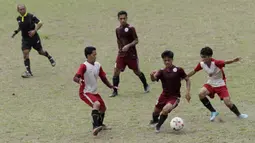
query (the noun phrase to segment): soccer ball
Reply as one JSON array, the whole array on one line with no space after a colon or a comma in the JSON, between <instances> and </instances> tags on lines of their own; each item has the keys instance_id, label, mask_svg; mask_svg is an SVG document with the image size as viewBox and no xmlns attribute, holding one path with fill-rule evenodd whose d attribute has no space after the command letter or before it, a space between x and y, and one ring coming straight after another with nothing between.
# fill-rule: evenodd
<instances>
[{"instance_id":1,"label":"soccer ball","mask_svg":"<svg viewBox=\"0 0 255 143\"><path fill-rule=\"evenodd\" d=\"M178 131L182 129L183 129L184 125L184 122L182 118L178 117L175 117L171 120L170 125L170 126L173 130Z\"/></svg>"}]
</instances>

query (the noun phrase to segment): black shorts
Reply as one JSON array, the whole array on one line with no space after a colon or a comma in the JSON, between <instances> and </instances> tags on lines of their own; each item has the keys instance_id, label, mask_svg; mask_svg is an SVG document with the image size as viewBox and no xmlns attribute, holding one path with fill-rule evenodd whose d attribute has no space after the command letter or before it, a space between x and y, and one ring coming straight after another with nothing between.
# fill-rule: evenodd
<instances>
[{"instance_id":1,"label":"black shorts","mask_svg":"<svg viewBox=\"0 0 255 143\"><path fill-rule=\"evenodd\" d=\"M42 50L42 47L40 38L38 34L36 34L32 37L23 37L22 40L22 50L27 50L25 49L31 50L32 46L35 50L39 51Z\"/></svg>"}]
</instances>

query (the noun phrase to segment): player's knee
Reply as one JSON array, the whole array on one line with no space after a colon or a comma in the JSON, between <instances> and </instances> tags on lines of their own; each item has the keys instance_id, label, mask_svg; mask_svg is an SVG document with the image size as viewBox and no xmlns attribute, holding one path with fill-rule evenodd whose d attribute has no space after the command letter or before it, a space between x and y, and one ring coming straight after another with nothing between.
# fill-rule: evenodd
<instances>
[{"instance_id":1,"label":"player's knee","mask_svg":"<svg viewBox=\"0 0 255 143\"><path fill-rule=\"evenodd\" d=\"M141 75L141 71L139 70L133 70L134 73L138 76L140 76Z\"/></svg>"},{"instance_id":2,"label":"player's knee","mask_svg":"<svg viewBox=\"0 0 255 143\"><path fill-rule=\"evenodd\" d=\"M171 112L173 108L172 104L169 104L165 105L165 106L162 111L162 114L166 115Z\"/></svg>"},{"instance_id":3,"label":"player's knee","mask_svg":"<svg viewBox=\"0 0 255 143\"><path fill-rule=\"evenodd\" d=\"M204 92L200 92L199 94L199 98L202 99L204 99L206 97L206 93Z\"/></svg>"},{"instance_id":4,"label":"player's knee","mask_svg":"<svg viewBox=\"0 0 255 143\"><path fill-rule=\"evenodd\" d=\"M93 107L94 108L99 109L100 107L100 103L101 102L98 101L94 102Z\"/></svg>"},{"instance_id":5,"label":"player's knee","mask_svg":"<svg viewBox=\"0 0 255 143\"><path fill-rule=\"evenodd\" d=\"M233 104L229 98L225 98L223 99L226 106L230 108L234 105Z\"/></svg>"},{"instance_id":6,"label":"player's knee","mask_svg":"<svg viewBox=\"0 0 255 143\"><path fill-rule=\"evenodd\" d=\"M120 74L120 70L117 68L115 68L114 71L114 76L119 76Z\"/></svg>"},{"instance_id":7,"label":"player's knee","mask_svg":"<svg viewBox=\"0 0 255 143\"><path fill-rule=\"evenodd\" d=\"M37 54L44 55L45 55L45 52L42 50L41 50L37 52L39 53Z\"/></svg>"},{"instance_id":8,"label":"player's knee","mask_svg":"<svg viewBox=\"0 0 255 143\"><path fill-rule=\"evenodd\" d=\"M102 113L106 112L107 108L108 107L104 106L100 108L100 112Z\"/></svg>"}]
</instances>

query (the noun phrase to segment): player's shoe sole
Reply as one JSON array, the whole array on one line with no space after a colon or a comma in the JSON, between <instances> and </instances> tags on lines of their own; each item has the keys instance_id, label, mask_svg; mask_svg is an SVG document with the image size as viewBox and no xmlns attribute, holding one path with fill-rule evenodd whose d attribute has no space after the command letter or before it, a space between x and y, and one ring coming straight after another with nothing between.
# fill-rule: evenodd
<instances>
[{"instance_id":1,"label":"player's shoe sole","mask_svg":"<svg viewBox=\"0 0 255 143\"><path fill-rule=\"evenodd\" d=\"M55 67L56 64L55 60L51 57L49 60L53 68L54 67Z\"/></svg>"}]
</instances>

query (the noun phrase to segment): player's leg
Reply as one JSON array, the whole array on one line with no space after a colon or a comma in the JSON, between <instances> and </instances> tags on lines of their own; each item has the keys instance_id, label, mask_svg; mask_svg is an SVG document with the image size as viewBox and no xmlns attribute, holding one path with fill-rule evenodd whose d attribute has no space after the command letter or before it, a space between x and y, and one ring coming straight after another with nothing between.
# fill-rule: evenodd
<instances>
[{"instance_id":1,"label":"player's leg","mask_svg":"<svg viewBox=\"0 0 255 143\"><path fill-rule=\"evenodd\" d=\"M121 57L117 56L116 62L115 64L113 78L112 77L113 82L113 86L114 86L118 87L119 85L120 77L120 73L125 70L126 65L123 57ZM113 92L110 96L110 97L114 97L118 95L118 90L116 89L115 88Z\"/></svg>"},{"instance_id":2,"label":"player's leg","mask_svg":"<svg viewBox=\"0 0 255 143\"><path fill-rule=\"evenodd\" d=\"M199 93L199 96L200 100L203 104L211 113L210 121L213 121L218 114L219 114L211 104L209 100L206 96L212 94L213 94L213 90L211 86L209 85L204 85L201 89Z\"/></svg>"},{"instance_id":3,"label":"player's leg","mask_svg":"<svg viewBox=\"0 0 255 143\"><path fill-rule=\"evenodd\" d=\"M100 105L101 107L99 100L98 102L98 98L93 94L87 93L81 93L80 96L81 99L91 107L92 107L92 111L91 114L93 122L92 124L93 126L93 135L95 136L102 130L102 126L100 126L100 114L99 109L100 111Z\"/></svg>"},{"instance_id":4,"label":"player's leg","mask_svg":"<svg viewBox=\"0 0 255 143\"><path fill-rule=\"evenodd\" d=\"M237 117L242 118L248 118L248 115L246 114L241 114L235 104L234 105L230 98L228 90L226 86L222 86L224 87L220 87L216 89L218 90L217 93L219 96L221 100L222 98L225 104Z\"/></svg>"},{"instance_id":5,"label":"player's leg","mask_svg":"<svg viewBox=\"0 0 255 143\"><path fill-rule=\"evenodd\" d=\"M29 39L22 39L22 49L24 61L24 64L26 68L26 70L22 75L23 78L28 78L34 75L32 73L31 70L30 63L29 54L31 49L31 45Z\"/></svg>"},{"instance_id":6,"label":"player's leg","mask_svg":"<svg viewBox=\"0 0 255 143\"><path fill-rule=\"evenodd\" d=\"M149 86L148 84L145 76L143 72L141 72L141 70L139 68L139 62L138 58L136 59L128 59L127 62L128 67L133 70L134 73L138 76L141 81L143 85L144 89L145 92L148 93L150 89L149 90Z\"/></svg>"},{"instance_id":7,"label":"player's leg","mask_svg":"<svg viewBox=\"0 0 255 143\"><path fill-rule=\"evenodd\" d=\"M34 39L33 40L34 43L33 46L34 49L37 50L38 54L42 55L48 58L48 59L53 67L57 64L56 63L52 56L45 50L43 50L43 49L39 35L35 35Z\"/></svg>"},{"instance_id":8,"label":"player's leg","mask_svg":"<svg viewBox=\"0 0 255 143\"><path fill-rule=\"evenodd\" d=\"M159 132L161 127L167 118L169 113L175 108L178 106L180 100L179 99L170 97L168 100L167 104L164 106L160 114L159 120L157 125L156 126L156 132Z\"/></svg>"},{"instance_id":9,"label":"player's leg","mask_svg":"<svg viewBox=\"0 0 255 143\"><path fill-rule=\"evenodd\" d=\"M97 94L97 98L100 103L100 109L99 107L100 116L99 125L103 127L103 130L110 130L111 128L106 126L104 123L105 114L106 110L107 109L105 104L104 101L99 94Z\"/></svg>"},{"instance_id":10,"label":"player's leg","mask_svg":"<svg viewBox=\"0 0 255 143\"><path fill-rule=\"evenodd\" d=\"M160 112L162 111L162 107L158 107L157 104L154 108L154 110L152 114L152 119L149 124L150 124L150 126L154 128L158 122L159 120Z\"/></svg>"}]
</instances>

